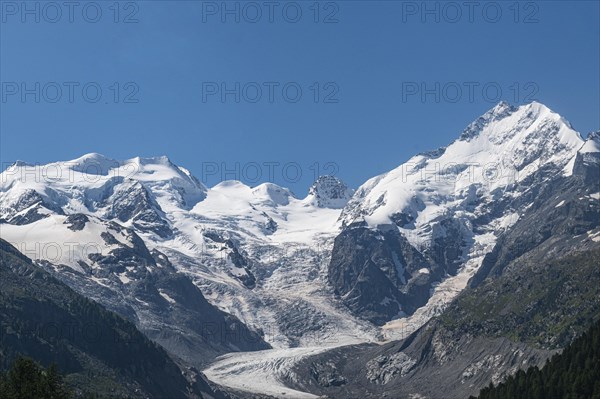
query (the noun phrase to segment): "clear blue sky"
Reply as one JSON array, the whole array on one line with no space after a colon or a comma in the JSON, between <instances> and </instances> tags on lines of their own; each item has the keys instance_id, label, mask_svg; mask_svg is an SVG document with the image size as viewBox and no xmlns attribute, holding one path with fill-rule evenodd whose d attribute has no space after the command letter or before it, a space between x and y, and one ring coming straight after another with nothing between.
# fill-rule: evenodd
<instances>
[{"instance_id":1,"label":"clear blue sky","mask_svg":"<svg viewBox=\"0 0 600 399\"><path fill-rule=\"evenodd\" d=\"M472 10L458 2L358 1L320 2L317 15L314 1L280 2L271 9L261 1L245 7L246 2L159 1L121 2L117 14L112 1L82 2L74 9L29 0L24 10L21 2L1 1L0 76L2 83L0 159L3 165L18 159L36 163L72 159L89 152L98 152L117 159L165 154L211 186L220 180L222 168L234 169L237 162L241 173L227 173L226 178L238 177L252 184L260 165L261 179L289 186L301 197L314 177L317 162L321 173L326 173L328 161L337 164L337 175L354 188L373 176L392 169L417 152L437 148L454 140L468 123L494 105L498 86L502 91L501 98L515 104L535 98L563 115L584 135L600 128L599 1L480 2ZM237 81L240 85L238 104L233 93L221 98L221 83L234 90ZM421 99L421 84L432 90L438 82L439 102L431 92ZM302 89L302 98L293 103L297 88ZM295 167L301 166L302 178L295 178ZM97 86L103 95L94 103ZM22 96L23 83L32 92ZM273 102L269 101L269 84L273 89ZM262 96L257 98L256 86L262 87ZM468 84L474 87L470 99ZM55 86L62 86L60 97Z\"/></svg>"}]
</instances>

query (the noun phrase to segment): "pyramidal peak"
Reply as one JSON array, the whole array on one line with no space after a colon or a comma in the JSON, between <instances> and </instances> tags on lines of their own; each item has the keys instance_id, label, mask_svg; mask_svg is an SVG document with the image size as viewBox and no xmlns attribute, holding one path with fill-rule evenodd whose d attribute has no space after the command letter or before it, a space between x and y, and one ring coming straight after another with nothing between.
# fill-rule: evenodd
<instances>
[{"instance_id":1,"label":"pyramidal peak","mask_svg":"<svg viewBox=\"0 0 600 399\"><path fill-rule=\"evenodd\" d=\"M317 206L323 208L342 209L348 202L353 194L353 190L349 188L346 184L336 177L331 175L325 175L319 177L312 185L309 189L307 200Z\"/></svg>"},{"instance_id":2,"label":"pyramidal peak","mask_svg":"<svg viewBox=\"0 0 600 399\"><path fill-rule=\"evenodd\" d=\"M495 121L500 120L510 115L518 109L503 100L496 105L467 126L460 136L458 140L468 141L479 134L483 129L486 126Z\"/></svg>"},{"instance_id":3,"label":"pyramidal peak","mask_svg":"<svg viewBox=\"0 0 600 399\"><path fill-rule=\"evenodd\" d=\"M506 102L502 101L468 125L459 137L458 141L470 141L479 136L485 131L493 141L502 141L504 137L509 136L513 133L518 130L531 132L535 129L525 129L529 127L542 127L548 134L568 132L569 137L581 140L581 136L572 127L569 121L543 104L536 101L519 106L513 106Z\"/></svg>"},{"instance_id":4,"label":"pyramidal peak","mask_svg":"<svg viewBox=\"0 0 600 399\"><path fill-rule=\"evenodd\" d=\"M451 207L453 202L468 199L471 193L477 197L491 195L498 190L506 190L544 166L560 170L573 160L584 141L565 119L541 103L534 102L516 107L505 102L501 102L468 125L459 138L446 147L417 155L395 169L371 179L358 188L356 193L344 209L341 219L347 226L362 215L367 215L367 224L374 226L389 223L389 217L400 210L415 216L429 204L431 208L422 219L433 218L444 209Z\"/></svg>"}]
</instances>

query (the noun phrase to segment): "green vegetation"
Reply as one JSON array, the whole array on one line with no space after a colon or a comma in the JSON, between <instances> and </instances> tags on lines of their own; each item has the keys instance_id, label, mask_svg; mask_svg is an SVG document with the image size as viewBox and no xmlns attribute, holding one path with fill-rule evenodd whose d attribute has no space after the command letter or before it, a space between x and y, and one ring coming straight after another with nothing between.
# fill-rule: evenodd
<instances>
[{"instance_id":1,"label":"green vegetation","mask_svg":"<svg viewBox=\"0 0 600 399\"><path fill-rule=\"evenodd\" d=\"M600 285L600 270L598 266L600 251L594 250L567 256L559 259L541 263L523 260L516 261L509 273L485 281L481 286L464 292L449 308L441 318L442 323L450 330L494 337L505 337L516 342L524 342L539 348L550 349L557 349L565 347L597 320L600 313L600 296L598 292Z\"/></svg>"},{"instance_id":2,"label":"green vegetation","mask_svg":"<svg viewBox=\"0 0 600 399\"><path fill-rule=\"evenodd\" d=\"M496 386L491 384L480 392L479 399L600 399L600 322L596 322L590 330L577 339L560 354L554 355L542 369L533 366L526 371L521 370L514 376L509 377L506 381Z\"/></svg>"},{"instance_id":3,"label":"green vegetation","mask_svg":"<svg viewBox=\"0 0 600 399\"><path fill-rule=\"evenodd\" d=\"M34 398L57 399L67 399L72 398L72 393L66 386L62 376L58 371L55 365L44 368L30 358L18 357L14 362L10 370L4 374L0 374L0 399L29 399Z\"/></svg>"}]
</instances>

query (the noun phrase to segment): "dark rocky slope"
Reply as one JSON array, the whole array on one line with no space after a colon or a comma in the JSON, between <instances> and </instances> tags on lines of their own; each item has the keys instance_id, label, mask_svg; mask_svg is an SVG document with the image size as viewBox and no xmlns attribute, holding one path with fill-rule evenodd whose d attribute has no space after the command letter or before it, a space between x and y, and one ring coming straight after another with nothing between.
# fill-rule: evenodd
<instances>
[{"instance_id":1,"label":"dark rocky slope","mask_svg":"<svg viewBox=\"0 0 600 399\"><path fill-rule=\"evenodd\" d=\"M54 362L67 376L67 382L79 392L86 392L103 395L115 395L119 397L147 397L166 398L211 397L215 394L199 373L191 369L182 370L167 354L164 350L153 343L137 330L134 325L117 315L107 311L97 304L81 296L31 263L32 262L4 240L0 240L0 368L7 368L17 355L25 355L47 365Z\"/></svg>"}]
</instances>

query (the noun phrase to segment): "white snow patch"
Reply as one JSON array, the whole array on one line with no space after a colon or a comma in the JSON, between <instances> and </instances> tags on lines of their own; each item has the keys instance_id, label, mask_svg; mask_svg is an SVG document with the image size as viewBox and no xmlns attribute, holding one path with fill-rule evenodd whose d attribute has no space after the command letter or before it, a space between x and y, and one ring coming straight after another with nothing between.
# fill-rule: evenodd
<instances>
[{"instance_id":1,"label":"white snow patch","mask_svg":"<svg viewBox=\"0 0 600 399\"><path fill-rule=\"evenodd\" d=\"M168 302L172 304L175 304L176 302L175 300L162 290L159 290L159 294Z\"/></svg>"},{"instance_id":2,"label":"white snow patch","mask_svg":"<svg viewBox=\"0 0 600 399\"><path fill-rule=\"evenodd\" d=\"M600 242L600 230L594 233L593 230L591 230L587 232L587 236L593 241L596 242Z\"/></svg>"},{"instance_id":3,"label":"white snow patch","mask_svg":"<svg viewBox=\"0 0 600 399\"><path fill-rule=\"evenodd\" d=\"M130 280L126 275L125 273L122 273L117 275L120 280L123 284L127 284L131 281Z\"/></svg>"},{"instance_id":4,"label":"white snow patch","mask_svg":"<svg viewBox=\"0 0 600 399\"><path fill-rule=\"evenodd\" d=\"M82 231L71 231L65 223L67 216L52 214L31 224L22 225L2 224L2 238L9 242L27 256L34 260L41 259L52 263L66 265L83 274L84 271L77 262L81 261L89 263L89 254L100 253L104 255L117 248L117 244L107 244L100 234L108 232L121 244L130 246L126 236L110 229L107 223L91 216Z\"/></svg>"},{"instance_id":5,"label":"white snow patch","mask_svg":"<svg viewBox=\"0 0 600 399\"><path fill-rule=\"evenodd\" d=\"M600 142L593 139L588 139L579 150L578 152L583 153L596 153L600 152Z\"/></svg>"}]
</instances>

